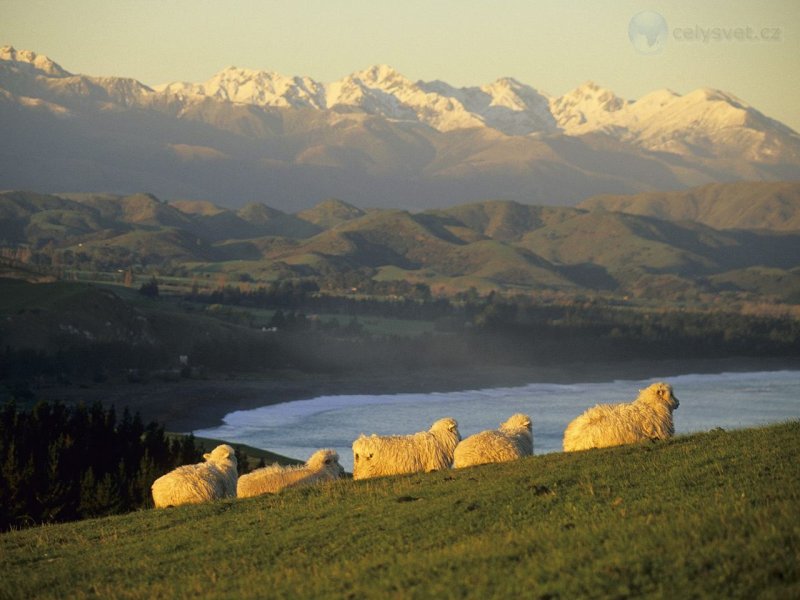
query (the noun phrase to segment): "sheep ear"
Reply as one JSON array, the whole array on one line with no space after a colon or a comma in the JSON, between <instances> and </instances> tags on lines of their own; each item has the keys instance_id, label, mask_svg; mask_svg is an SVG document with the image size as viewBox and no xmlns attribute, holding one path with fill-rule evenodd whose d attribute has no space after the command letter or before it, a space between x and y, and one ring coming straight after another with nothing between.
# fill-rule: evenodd
<instances>
[{"instance_id":1,"label":"sheep ear","mask_svg":"<svg viewBox=\"0 0 800 600\"><path fill-rule=\"evenodd\" d=\"M204 455L203 453L203 457L206 461L207 460L211 457L211 453L205 453Z\"/></svg>"}]
</instances>

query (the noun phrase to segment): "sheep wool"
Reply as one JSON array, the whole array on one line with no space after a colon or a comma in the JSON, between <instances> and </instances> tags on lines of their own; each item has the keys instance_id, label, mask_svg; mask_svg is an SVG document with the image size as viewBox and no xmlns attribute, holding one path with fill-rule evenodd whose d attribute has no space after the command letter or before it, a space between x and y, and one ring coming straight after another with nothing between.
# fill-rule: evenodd
<instances>
[{"instance_id":1,"label":"sheep wool","mask_svg":"<svg viewBox=\"0 0 800 600\"><path fill-rule=\"evenodd\" d=\"M186 504L195 504L230 497L235 497L238 477L237 460L234 449L226 443L217 447L210 453L203 454L205 462L192 465L181 466L157 479L153 484L151 489L155 508L161 508Z\"/></svg>"},{"instance_id":2,"label":"sheep wool","mask_svg":"<svg viewBox=\"0 0 800 600\"><path fill-rule=\"evenodd\" d=\"M487 430L468 437L461 441L455 449L453 467L460 468L484 464L506 462L516 460L524 456L529 456L533 454L532 422L528 415L519 413L512 416L495 430Z\"/></svg>"},{"instance_id":3,"label":"sheep wool","mask_svg":"<svg viewBox=\"0 0 800 600\"><path fill-rule=\"evenodd\" d=\"M564 451L572 451L613 446L634 443L649 440L664 440L674 435L673 411L680 405L669 383L656 383L641 391L635 402L622 404L598 405L589 409L570 423L564 432L563 445Z\"/></svg>"},{"instance_id":4,"label":"sheep wool","mask_svg":"<svg viewBox=\"0 0 800 600\"><path fill-rule=\"evenodd\" d=\"M374 434L370 436L362 435L353 442L354 468L353 479L364 479L376 477L448 469L452 464L454 451L461 438L456 420L451 418L444 418L435 422L428 431L408 435L380 436Z\"/></svg>"},{"instance_id":5,"label":"sheep wool","mask_svg":"<svg viewBox=\"0 0 800 600\"><path fill-rule=\"evenodd\" d=\"M239 498L243 498L267 494L273 494L287 488L294 487L312 485L337 479L343 476L344 470L339 462L339 454L330 448L316 451L303 465L285 466L276 465L268 466L243 475L238 479L237 494Z\"/></svg>"}]
</instances>

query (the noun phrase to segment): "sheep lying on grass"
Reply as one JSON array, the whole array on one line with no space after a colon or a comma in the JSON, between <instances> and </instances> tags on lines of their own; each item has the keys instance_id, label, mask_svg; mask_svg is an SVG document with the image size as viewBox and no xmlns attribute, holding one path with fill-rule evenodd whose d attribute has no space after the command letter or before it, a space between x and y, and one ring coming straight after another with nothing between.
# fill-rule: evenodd
<instances>
[{"instance_id":1,"label":"sheep lying on grass","mask_svg":"<svg viewBox=\"0 0 800 600\"><path fill-rule=\"evenodd\" d=\"M259 469L241 476L238 481L237 492L238 497L243 498L266 494L276 493L286 488L316 484L326 481L334 480L343 476L344 470L338 461L339 457L336 451L329 449L315 451L304 465L297 465L284 467L277 464Z\"/></svg>"},{"instance_id":2,"label":"sheep lying on grass","mask_svg":"<svg viewBox=\"0 0 800 600\"><path fill-rule=\"evenodd\" d=\"M460 439L457 422L451 418L437 420L428 431L409 435L385 436L361 436L353 442L354 466L353 479L364 479L383 476L440 470L449 468L453 461L453 453Z\"/></svg>"},{"instance_id":3,"label":"sheep lying on grass","mask_svg":"<svg viewBox=\"0 0 800 600\"><path fill-rule=\"evenodd\" d=\"M155 507L159 508L189 504L195 504L213 500L236 496L237 478L237 461L234 449L226 443L217 447L210 453L204 454L205 463L181 466L157 479L152 486L152 494Z\"/></svg>"},{"instance_id":4,"label":"sheep lying on grass","mask_svg":"<svg viewBox=\"0 0 800 600\"><path fill-rule=\"evenodd\" d=\"M564 432L563 445L564 451L571 451L620 445L649 440L662 440L671 437L674 433L672 413L679 405L679 401L673 394L672 387L665 383L656 383L641 391L637 399L632 403L605 405L598 405L589 409L570 423Z\"/></svg>"},{"instance_id":5,"label":"sheep lying on grass","mask_svg":"<svg viewBox=\"0 0 800 600\"><path fill-rule=\"evenodd\" d=\"M453 467L460 468L482 464L512 461L533 454L532 422L529 416L519 413L512 416L496 430L486 430L471 436L461 441L455 449Z\"/></svg>"}]
</instances>

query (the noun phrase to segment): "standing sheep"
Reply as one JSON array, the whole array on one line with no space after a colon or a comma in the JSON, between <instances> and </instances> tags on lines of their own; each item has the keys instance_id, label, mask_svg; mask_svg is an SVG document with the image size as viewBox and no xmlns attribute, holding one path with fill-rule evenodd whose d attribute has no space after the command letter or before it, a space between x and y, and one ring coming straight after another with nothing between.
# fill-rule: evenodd
<instances>
[{"instance_id":1,"label":"standing sheep","mask_svg":"<svg viewBox=\"0 0 800 600\"><path fill-rule=\"evenodd\" d=\"M160 508L185 504L194 504L236 496L237 480L237 460L234 449L226 443L217 447L210 453L203 454L206 462L179 467L157 479L152 486L152 494L155 507Z\"/></svg>"},{"instance_id":2,"label":"standing sheep","mask_svg":"<svg viewBox=\"0 0 800 600\"><path fill-rule=\"evenodd\" d=\"M354 466L353 479L365 479L383 476L421 472L427 472L449 468L452 464L454 450L461 438L456 420L449 418L444 418L435 422L427 432L421 432L409 435L383 436L372 435L368 437L363 435L353 442Z\"/></svg>"},{"instance_id":3,"label":"standing sheep","mask_svg":"<svg viewBox=\"0 0 800 600\"><path fill-rule=\"evenodd\" d=\"M631 403L599 405L589 409L570 423L564 433L563 445L564 451L571 451L620 445L649 440L662 440L671 437L674 433L672 413L679 405L670 385L663 383L656 383L641 391L637 399Z\"/></svg>"},{"instance_id":4,"label":"standing sheep","mask_svg":"<svg viewBox=\"0 0 800 600\"><path fill-rule=\"evenodd\" d=\"M459 443L454 452L454 468L460 468L482 464L512 461L533 454L532 422L528 415L518 413L512 416L496 430L486 430L471 436Z\"/></svg>"},{"instance_id":5,"label":"standing sheep","mask_svg":"<svg viewBox=\"0 0 800 600\"><path fill-rule=\"evenodd\" d=\"M277 464L258 469L250 473L241 476L238 481L237 496L243 498L266 494L276 493L286 488L309 485L337 479L343 476L344 470L338 461L339 457L336 451L329 449L323 449L312 454L305 464L283 467Z\"/></svg>"}]
</instances>

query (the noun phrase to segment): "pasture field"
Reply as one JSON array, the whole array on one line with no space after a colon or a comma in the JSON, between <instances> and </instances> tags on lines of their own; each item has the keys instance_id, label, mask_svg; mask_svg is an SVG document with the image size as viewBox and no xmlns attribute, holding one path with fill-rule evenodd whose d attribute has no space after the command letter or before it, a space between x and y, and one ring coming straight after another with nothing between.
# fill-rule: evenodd
<instances>
[{"instance_id":1,"label":"pasture field","mask_svg":"<svg viewBox=\"0 0 800 600\"><path fill-rule=\"evenodd\" d=\"M788 598L800 595L800 421L738 432L717 430L662 442L575 453L553 453L506 464L356 482L349 480L247 500L232 500L10 532L0 535L0 597L5 598L523 598L586 598L665 597Z\"/></svg>"}]
</instances>

